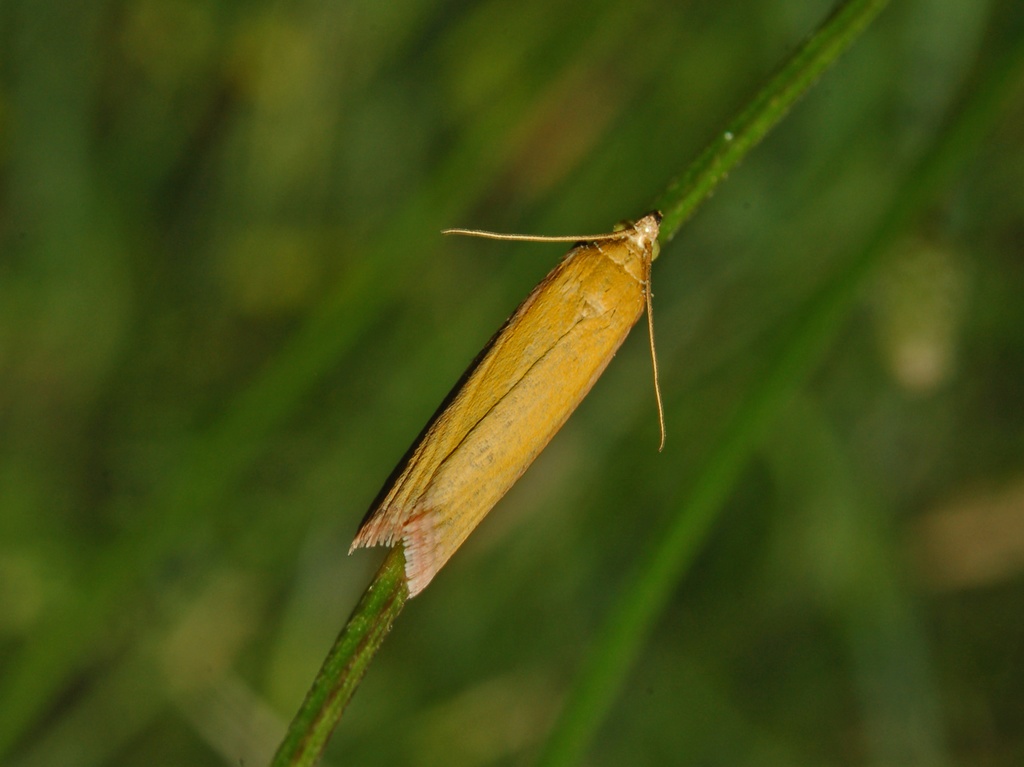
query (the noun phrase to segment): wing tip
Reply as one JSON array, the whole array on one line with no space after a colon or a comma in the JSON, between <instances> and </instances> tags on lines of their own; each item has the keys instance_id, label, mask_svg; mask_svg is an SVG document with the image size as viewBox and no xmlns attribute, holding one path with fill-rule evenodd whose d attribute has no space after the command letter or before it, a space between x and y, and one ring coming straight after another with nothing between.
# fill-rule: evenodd
<instances>
[{"instance_id":1,"label":"wing tip","mask_svg":"<svg viewBox=\"0 0 1024 767\"><path fill-rule=\"evenodd\" d=\"M392 527L380 524L380 520L369 520L358 532L349 548L349 555L357 549L384 546L393 547L399 540L403 544L405 557L405 575L410 598L415 597L428 585L447 560L448 556L441 557L439 553L437 535L433 526L419 518L407 521L398 531Z\"/></svg>"},{"instance_id":2,"label":"wing tip","mask_svg":"<svg viewBox=\"0 0 1024 767\"><path fill-rule=\"evenodd\" d=\"M348 553L351 554L358 548L369 548L381 545L392 546L396 538L393 530L386 529L381 526L377 520L370 520L360 528L352 542Z\"/></svg>"},{"instance_id":3,"label":"wing tip","mask_svg":"<svg viewBox=\"0 0 1024 767\"><path fill-rule=\"evenodd\" d=\"M406 558L405 570L410 599L420 593L431 581L448 559L439 556L436 528L426 523L421 517L409 521L403 526L402 537Z\"/></svg>"}]
</instances>

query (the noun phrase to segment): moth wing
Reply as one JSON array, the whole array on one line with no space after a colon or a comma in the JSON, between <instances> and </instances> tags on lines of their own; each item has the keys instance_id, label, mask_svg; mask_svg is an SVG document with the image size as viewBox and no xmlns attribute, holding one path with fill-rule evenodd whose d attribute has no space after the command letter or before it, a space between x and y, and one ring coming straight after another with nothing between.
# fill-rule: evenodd
<instances>
[{"instance_id":1,"label":"moth wing","mask_svg":"<svg viewBox=\"0 0 1024 767\"><path fill-rule=\"evenodd\" d=\"M522 377L522 369L533 361L524 355L542 353L546 340L539 338L524 349L515 340L537 331L531 309L552 282L557 281L575 251L571 251L528 296L480 352L454 386L387 481L371 505L350 548L391 545L402 538L404 524L419 510L422 497L438 469L468 434Z\"/></svg>"}]
</instances>

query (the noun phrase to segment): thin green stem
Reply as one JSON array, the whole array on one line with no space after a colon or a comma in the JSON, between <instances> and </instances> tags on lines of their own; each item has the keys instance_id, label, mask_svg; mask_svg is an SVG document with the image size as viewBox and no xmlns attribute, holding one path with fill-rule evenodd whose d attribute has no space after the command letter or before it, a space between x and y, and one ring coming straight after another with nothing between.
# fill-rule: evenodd
<instances>
[{"instance_id":1,"label":"thin green stem","mask_svg":"<svg viewBox=\"0 0 1024 767\"><path fill-rule=\"evenodd\" d=\"M724 442L709 465L701 488L664 546L651 558L649 571L642 575L617 613L593 662L552 741L547 763L565 764L580 752L612 699L653 616L658 612L688 545L693 549L738 470L749 439L750 424L766 420L764 414L749 413L737 419L736 435ZM656 206L665 214L662 230L666 242L732 168L776 125L821 73L847 49L875 15L886 5L887 0L852 0L841 6L780 70L754 100L700 156L685 175L671 184ZM318 756L387 628L375 634L376 643L362 641L372 610L387 611L386 627L401 608L406 591L395 610L390 602L370 598L398 586L382 587L375 581L338 639L275 758L273 767L312 764ZM771 411L768 401L750 403L749 410ZM401 571L387 576L388 562L377 577L396 577L404 585Z\"/></svg>"},{"instance_id":2,"label":"thin green stem","mask_svg":"<svg viewBox=\"0 0 1024 767\"><path fill-rule=\"evenodd\" d=\"M860 290L889 250L891 245L962 166L990 128L1019 83L1024 67L1024 40L979 79L981 84L899 189L892 206L844 269L810 300L784 336L786 340L758 385L743 401L710 454L690 491L680 501L673 523L656 544L609 613L538 762L545 767L576 763L623 685L633 663L676 586L692 562L745 463L760 438L822 356L858 298Z\"/></svg>"},{"instance_id":3,"label":"thin green stem","mask_svg":"<svg viewBox=\"0 0 1024 767\"><path fill-rule=\"evenodd\" d=\"M293 721L272 762L272 767L310 767L318 761L335 727L370 663L408 598L408 592L404 572L405 560L403 547L399 544L391 550L333 645Z\"/></svg>"},{"instance_id":4,"label":"thin green stem","mask_svg":"<svg viewBox=\"0 0 1024 767\"><path fill-rule=\"evenodd\" d=\"M876 16L885 8L889 0L849 0L839 6L776 73L747 106L715 138L681 176L672 182L653 206L663 213L660 241L667 243L728 174L780 121L815 82L852 44Z\"/></svg>"}]
</instances>

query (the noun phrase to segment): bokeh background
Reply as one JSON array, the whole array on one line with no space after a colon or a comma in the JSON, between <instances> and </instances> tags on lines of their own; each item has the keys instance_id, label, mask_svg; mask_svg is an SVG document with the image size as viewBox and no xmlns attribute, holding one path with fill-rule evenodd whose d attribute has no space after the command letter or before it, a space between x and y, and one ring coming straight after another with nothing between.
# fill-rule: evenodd
<instances>
[{"instance_id":1,"label":"bokeh background","mask_svg":"<svg viewBox=\"0 0 1024 767\"><path fill-rule=\"evenodd\" d=\"M440 238L447 225L558 234L601 231L644 210L833 7L828 0L663 1L577 0L349 0L265 2L6 0L0 11L0 762L10 765L254 765L266 762L345 618L378 566L379 552L345 553L371 498L466 364L564 248ZM588 765L1014 765L1024 760L1024 87L1016 87L991 129L958 149L959 171L890 249L839 334L759 442L585 759ZM639 328L561 434L423 595L407 605L334 736L326 763L372 765L530 764L604 615L674 515L737 406L758 386L790 316L857 252L966 97L989 82L992 63L1020 42L1024 13L1016 0L904 0L893 5L668 246L654 268L655 315L669 442L661 455L646 338Z\"/></svg>"}]
</instances>

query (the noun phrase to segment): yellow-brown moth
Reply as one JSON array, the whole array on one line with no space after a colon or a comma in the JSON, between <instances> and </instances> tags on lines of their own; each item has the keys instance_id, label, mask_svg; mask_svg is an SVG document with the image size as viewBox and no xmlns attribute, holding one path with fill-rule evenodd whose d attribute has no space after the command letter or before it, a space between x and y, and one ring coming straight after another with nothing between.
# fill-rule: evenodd
<instances>
[{"instance_id":1,"label":"yellow-brown moth","mask_svg":"<svg viewBox=\"0 0 1024 767\"><path fill-rule=\"evenodd\" d=\"M409 597L422 591L484 517L533 462L596 382L647 306L653 359L650 278L652 260L657 257L661 213L653 212L615 232L595 236L545 237L497 234L472 230L445 230L449 234L535 241L571 241L576 243L557 266L534 289L486 345L444 401L374 500L350 548L404 543ZM655 363L655 386L664 442L663 416Z\"/></svg>"}]
</instances>

